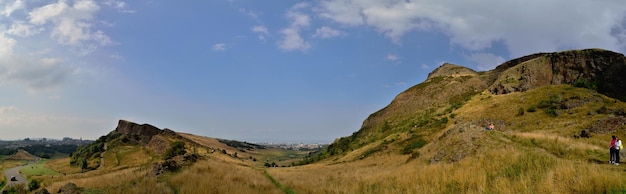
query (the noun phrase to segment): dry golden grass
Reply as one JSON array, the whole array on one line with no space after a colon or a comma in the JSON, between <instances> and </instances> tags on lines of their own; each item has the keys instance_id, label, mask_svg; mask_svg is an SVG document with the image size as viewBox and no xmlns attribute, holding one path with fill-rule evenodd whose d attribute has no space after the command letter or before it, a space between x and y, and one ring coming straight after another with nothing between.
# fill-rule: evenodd
<instances>
[{"instance_id":1,"label":"dry golden grass","mask_svg":"<svg viewBox=\"0 0 626 194\"><path fill-rule=\"evenodd\" d=\"M397 147L389 146L363 159L359 157L370 150L377 148L384 142L399 141L411 137L410 132L404 131L388 135L385 139L378 139L346 154L313 164L287 168L260 168L258 164L266 161L252 162L247 157L252 156L260 160L275 158L284 153L276 150L249 150L245 152L226 146L215 139L186 134L180 134L205 147L198 148L198 153L207 157L192 165L185 167L179 172L162 175L157 178L146 176L151 161L145 151L134 147L120 148L105 153L105 168L81 174L79 168L69 167L67 159L49 161L47 165L58 172L66 172L67 176L44 181L44 185L52 191L68 182L74 182L79 186L107 193L279 193L283 192L264 175L264 171L289 190L299 193L608 193L626 193L626 174L626 167L609 165L606 147L611 134L596 134L591 138L574 139L572 135L607 115L599 114L588 114L604 106L626 108L624 103L615 101L586 90L569 86L549 86L522 93L514 93L503 95L480 94L475 96L462 107L451 113L459 116L451 120L444 129L424 137L430 143L417 150L420 156L410 161L408 155L401 155ZM569 98L574 95L591 99L581 106L566 110L557 117L550 117L541 109L519 115L519 108L527 109L555 95ZM461 154L458 160L442 160L436 163L430 161L443 151L450 155ZM238 152L239 158L218 153L210 154L207 150L211 148L227 150L229 154ZM496 131L484 131L483 122L496 122ZM625 136L624 131L618 131L616 135ZM119 166L111 165L119 162Z\"/></svg>"},{"instance_id":2,"label":"dry golden grass","mask_svg":"<svg viewBox=\"0 0 626 194\"><path fill-rule=\"evenodd\" d=\"M403 164L404 158L397 156L389 156L368 158L361 161L332 165L315 165L284 169L280 168L268 170L271 175L288 187L292 188L298 193L587 193L620 192L625 191L626 181L617 177L625 176L624 169L605 164L597 164L581 163L577 161L562 160L538 151L523 151L507 148L503 149L494 149L471 158L464 159L456 163L448 163L428 164L420 160Z\"/></svg>"},{"instance_id":3,"label":"dry golden grass","mask_svg":"<svg viewBox=\"0 0 626 194\"><path fill-rule=\"evenodd\" d=\"M282 191L275 187L270 180L263 175L260 171L247 166L239 165L235 165L226 161L215 159L211 159L198 162L183 172L172 175L170 182L171 186L179 193L239 193L282 193Z\"/></svg>"},{"instance_id":4,"label":"dry golden grass","mask_svg":"<svg viewBox=\"0 0 626 194\"><path fill-rule=\"evenodd\" d=\"M117 147L109 149L104 153L103 158L104 164L104 168L120 168L118 167L124 168L144 165L149 162L155 160L155 158L149 154L147 150L140 146L117 146Z\"/></svg>"},{"instance_id":5,"label":"dry golden grass","mask_svg":"<svg viewBox=\"0 0 626 194\"><path fill-rule=\"evenodd\" d=\"M17 152L17 153L14 154L5 158L5 160L34 160L35 158L34 156L27 152L23 150L19 149Z\"/></svg>"}]
</instances>

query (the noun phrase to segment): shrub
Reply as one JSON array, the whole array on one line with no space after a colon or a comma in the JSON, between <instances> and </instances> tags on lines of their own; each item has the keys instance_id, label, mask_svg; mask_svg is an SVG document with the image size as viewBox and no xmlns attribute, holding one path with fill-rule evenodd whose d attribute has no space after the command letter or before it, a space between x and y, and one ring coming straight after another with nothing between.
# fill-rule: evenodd
<instances>
[{"instance_id":1,"label":"shrub","mask_svg":"<svg viewBox=\"0 0 626 194\"><path fill-rule=\"evenodd\" d=\"M185 145L184 143L180 141L176 141L176 142L171 143L170 147L167 149L164 155L164 159L170 159L174 157L179 155L183 155L186 153L185 149Z\"/></svg>"},{"instance_id":2,"label":"shrub","mask_svg":"<svg viewBox=\"0 0 626 194\"><path fill-rule=\"evenodd\" d=\"M39 181L38 181L34 179L30 181L28 185L29 190L32 191L38 189L40 186Z\"/></svg>"},{"instance_id":3,"label":"shrub","mask_svg":"<svg viewBox=\"0 0 626 194\"><path fill-rule=\"evenodd\" d=\"M556 109L547 109L546 108L545 113L552 117L557 117L558 115L558 113Z\"/></svg>"},{"instance_id":4,"label":"shrub","mask_svg":"<svg viewBox=\"0 0 626 194\"><path fill-rule=\"evenodd\" d=\"M520 107L518 110L517 116L518 115L519 116L523 116L525 112L524 108Z\"/></svg>"},{"instance_id":5,"label":"shrub","mask_svg":"<svg viewBox=\"0 0 626 194\"><path fill-rule=\"evenodd\" d=\"M532 106L528 108L527 111L528 112L535 112L536 111L536 107L534 106Z\"/></svg>"}]
</instances>

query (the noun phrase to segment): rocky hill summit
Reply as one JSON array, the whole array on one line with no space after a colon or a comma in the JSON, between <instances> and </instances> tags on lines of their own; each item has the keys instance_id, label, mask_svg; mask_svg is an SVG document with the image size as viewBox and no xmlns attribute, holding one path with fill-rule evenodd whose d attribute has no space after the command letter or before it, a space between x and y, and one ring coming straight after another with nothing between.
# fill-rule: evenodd
<instances>
[{"instance_id":1,"label":"rocky hill summit","mask_svg":"<svg viewBox=\"0 0 626 194\"><path fill-rule=\"evenodd\" d=\"M453 64L449 63L445 63L430 73L428 75L427 79L428 79L441 76L451 76L455 77L464 76L473 76L478 74L477 72L471 69Z\"/></svg>"},{"instance_id":2,"label":"rocky hill summit","mask_svg":"<svg viewBox=\"0 0 626 194\"><path fill-rule=\"evenodd\" d=\"M120 133L130 135L134 135L146 137L150 138L155 135L159 134L162 130L149 124L137 124L129 121L123 120L119 120L118 125L114 131L116 133Z\"/></svg>"},{"instance_id":3,"label":"rocky hill summit","mask_svg":"<svg viewBox=\"0 0 626 194\"><path fill-rule=\"evenodd\" d=\"M119 120L118 125L115 130L111 132L112 136L117 134L126 136L130 136L132 140L137 140L146 143L150 142L155 135L161 134L171 136L179 139L183 138L181 137L171 130L166 128L164 129L160 129L156 127L149 124L139 124L132 122L124 120Z\"/></svg>"},{"instance_id":4,"label":"rocky hill summit","mask_svg":"<svg viewBox=\"0 0 626 194\"><path fill-rule=\"evenodd\" d=\"M618 98L622 100L626 97L626 76L626 59L623 54L613 52L599 49L587 49L585 50L567 51L535 55L531 58L527 60L518 60L514 66L509 67L500 73L494 83L489 87L489 91L495 94L504 94L512 92L522 92L539 87L547 85L553 85L566 84L575 85L592 89L611 97Z\"/></svg>"},{"instance_id":5,"label":"rocky hill summit","mask_svg":"<svg viewBox=\"0 0 626 194\"><path fill-rule=\"evenodd\" d=\"M197 147L198 143L183 137L177 133L167 128L161 129L149 124L139 124L125 120L119 120L117 127L112 131L106 135L99 138L94 142L86 146L80 148L74 153L71 156L70 164L75 165L81 165L85 169L90 170L108 167L114 167L121 164L125 157L121 157L119 153L131 153L137 157L142 159L125 162L126 164L139 165L148 162L159 161L160 158L167 158L164 156L170 154L170 150L172 146L178 144L179 146L178 150L184 150L188 147ZM110 158L115 159L115 165L111 165L110 162L104 162Z\"/></svg>"},{"instance_id":6,"label":"rocky hill summit","mask_svg":"<svg viewBox=\"0 0 626 194\"><path fill-rule=\"evenodd\" d=\"M396 96L389 105L369 116L358 131L347 137L338 138L329 147L304 161L307 163L330 157L350 157L358 159L381 152L390 153L399 153L415 156L421 148L430 143L440 140L446 130L452 128L459 129L460 126L471 126L475 129L490 123L495 123L496 127L502 129L513 128L512 121L497 114L479 112L473 115L462 115L457 110L461 108L469 101L476 98L486 99L503 94L523 93L547 86L567 85L592 91L622 101L626 101L626 63L626 58L623 54L600 49L586 49L547 53L537 53L508 61L489 71L479 72L457 65L445 63L430 73L425 81L410 88ZM569 99L563 99L563 94L551 94L553 99L544 99L542 104L530 105L533 112L539 107L549 107L550 115L557 115L565 108L579 107L592 101L598 101L599 97L575 95ZM517 105L509 103L499 109L519 108L520 115L527 111L524 107L531 101L527 100ZM489 107L474 107L473 109L485 110ZM475 117L482 114L492 116L481 118ZM538 98L533 95L521 98ZM477 119L471 121L463 120L468 118ZM570 91L561 88L565 94ZM358 153L351 153L358 149Z\"/></svg>"}]
</instances>

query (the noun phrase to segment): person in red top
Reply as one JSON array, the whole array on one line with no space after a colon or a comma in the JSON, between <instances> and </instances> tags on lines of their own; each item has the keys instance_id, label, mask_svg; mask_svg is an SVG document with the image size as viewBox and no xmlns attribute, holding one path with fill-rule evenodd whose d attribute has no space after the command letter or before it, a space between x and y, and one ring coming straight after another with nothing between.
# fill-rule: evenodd
<instances>
[{"instance_id":1,"label":"person in red top","mask_svg":"<svg viewBox=\"0 0 626 194\"><path fill-rule=\"evenodd\" d=\"M611 139L609 148L610 152L610 161L608 161L612 164L615 164L617 156L616 154L617 152L615 145L616 143L616 137L614 134Z\"/></svg>"}]
</instances>

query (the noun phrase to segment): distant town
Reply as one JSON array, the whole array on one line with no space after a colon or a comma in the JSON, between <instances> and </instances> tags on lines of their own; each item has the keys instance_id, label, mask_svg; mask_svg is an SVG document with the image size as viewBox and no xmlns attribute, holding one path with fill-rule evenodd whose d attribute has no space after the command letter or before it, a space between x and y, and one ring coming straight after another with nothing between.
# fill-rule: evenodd
<instances>
[{"instance_id":1,"label":"distant town","mask_svg":"<svg viewBox=\"0 0 626 194\"><path fill-rule=\"evenodd\" d=\"M72 145L79 146L86 145L90 143L94 142L94 140L90 140L76 139L68 137L64 137L63 139L41 138L27 138L19 140L0 140L0 149L9 149L20 148L35 145L53 146L56 145ZM317 150L322 148L328 145L327 143L288 143L266 142L259 142L255 144L263 145L267 147L278 148L288 150L295 150L308 151Z\"/></svg>"},{"instance_id":2,"label":"distant town","mask_svg":"<svg viewBox=\"0 0 626 194\"><path fill-rule=\"evenodd\" d=\"M283 143L265 142L261 142L259 143L255 143L261 145L268 147L278 148L288 150L311 151L320 149L328 145L329 144L317 143L308 144L302 143Z\"/></svg>"},{"instance_id":3,"label":"distant town","mask_svg":"<svg viewBox=\"0 0 626 194\"><path fill-rule=\"evenodd\" d=\"M19 148L36 145L52 146L57 145L72 145L79 146L88 144L94 142L93 140L74 139L69 137L65 137L61 140L57 139L41 138L27 138L20 140L0 140L0 149L8 149Z\"/></svg>"}]
</instances>

